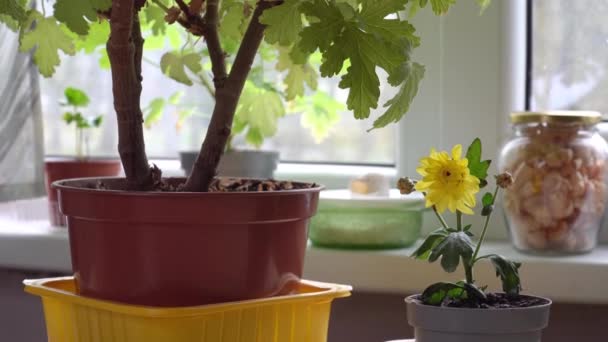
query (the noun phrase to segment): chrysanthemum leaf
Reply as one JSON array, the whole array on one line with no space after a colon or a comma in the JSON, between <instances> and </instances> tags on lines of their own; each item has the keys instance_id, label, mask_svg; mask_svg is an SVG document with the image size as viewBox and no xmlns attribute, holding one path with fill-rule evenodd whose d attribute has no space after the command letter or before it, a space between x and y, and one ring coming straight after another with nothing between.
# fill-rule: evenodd
<instances>
[{"instance_id":1,"label":"chrysanthemum leaf","mask_svg":"<svg viewBox=\"0 0 608 342\"><path fill-rule=\"evenodd\" d=\"M482 198L482 203L484 207L487 206L492 205L494 202L494 198L491 192L486 192Z\"/></svg>"},{"instance_id":2,"label":"chrysanthemum leaf","mask_svg":"<svg viewBox=\"0 0 608 342\"><path fill-rule=\"evenodd\" d=\"M441 257L441 265L444 270L449 273L454 272L458 267L461 257L465 263L471 259L474 249L474 245L469 236L464 232L460 231L451 233L450 233L438 244L433 248L428 258L429 262L433 262L437 260Z\"/></svg>"},{"instance_id":3,"label":"chrysanthemum leaf","mask_svg":"<svg viewBox=\"0 0 608 342\"><path fill-rule=\"evenodd\" d=\"M493 254L482 257L483 258L489 258L496 271L496 275L501 279L503 291L510 295L518 295L521 290L521 284L519 274L519 270L521 263L510 261L499 255Z\"/></svg>"},{"instance_id":4,"label":"chrysanthemum leaf","mask_svg":"<svg viewBox=\"0 0 608 342\"><path fill-rule=\"evenodd\" d=\"M461 299L466 297L467 293L464 286L463 282L456 283L444 282L440 282L431 285L424 290L420 298L424 304L429 305L433 305L437 306L441 304L446 298L457 299Z\"/></svg>"},{"instance_id":5,"label":"chrysanthemum leaf","mask_svg":"<svg viewBox=\"0 0 608 342\"><path fill-rule=\"evenodd\" d=\"M415 250L411 256L417 259L426 260L428 259L430 255L432 250L440 243L444 240L449 233L443 228L441 228L436 230L427 236L423 243Z\"/></svg>"},{"instance_id":6,"label":"chrysanthemum leaf","mask_svg":"<svg viewBox=\"0 0 608 342\"><path fill-rule=\"evenodd\" d=\"M468 167L470 171L470 174L476 177L480 180L480 187L484 187L487 183L486 179L488 175L488 171L491 161L487 160L481 161L482 147L481 140L477 137L472 143L467 150L466 158L468 159Z\"/></svg>"}]
</instances>

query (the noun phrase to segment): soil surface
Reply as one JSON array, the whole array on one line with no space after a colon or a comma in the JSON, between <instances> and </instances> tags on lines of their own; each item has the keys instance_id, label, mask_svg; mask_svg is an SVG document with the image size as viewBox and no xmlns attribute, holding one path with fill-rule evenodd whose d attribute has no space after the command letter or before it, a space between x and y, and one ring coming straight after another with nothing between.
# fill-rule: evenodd
<instances>
[{"instance_id":1,"label":"soil surface","mask_svg":"<svg viewBox=\"0 0 608 342\"><path fill-rule=\"evenodd\" d=\"M271 179L253 179L239 178L217 177L212 183L208 192L259 192L280 191L306 189L318 187L316 183L306 183L287 181L279 181ZM181 192L186 178L161 178L156 184L154 191L167 192ZM114 180L107 180L99 181L95 184L87 184L89 188L113 190L126 190L124 179L116 179Z\"/></svg>"},{"instance_id":2,"label":"soil surface","mask_svg":"<svg viewBox=\"0 0 608 342\"><path fill-rule=\"evenodd\" d=\"M522 295L516 296L510 296L504 293L486 293L487 297L485 301L467 299L467 300L450 299L443 302L440 306L445 307L469 308L492 309L498 309L521 308L537 306L546 304L549 302L542 298Z\"/></svg>"}]
</instances>

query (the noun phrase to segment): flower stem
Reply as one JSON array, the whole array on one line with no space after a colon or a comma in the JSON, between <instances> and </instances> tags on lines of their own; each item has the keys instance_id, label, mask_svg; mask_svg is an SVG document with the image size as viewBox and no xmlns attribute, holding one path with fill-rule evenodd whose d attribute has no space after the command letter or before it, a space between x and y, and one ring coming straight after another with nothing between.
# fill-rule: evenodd
<instances>
[{"instance_id":1,"label":"flower stem","mask_svg":"<svg viewBox=\"0 0 608 342\"><path fill-rule=\"evenodd\" d=\"M486 218L484 226L478 242L474 253L470 261L470 265L471 267L475 264L478 253L483 242L484 241L488 226L492 213L490 213ZM494 192L491 205L494 205L498 193L499 187L497 186Z\"/></svg>"},{"instance_id":2,"label":"flower stem","mask_svg":"<svg viewBox=\"0 0 608 342\"><path fill-rule=\"evenodd\" d=\"M432 208L437 217L444 228L447 229L449 228L448 224L446 222L439 212L437 210L435 206L433 204Z\"/></svg>"},{"instance_id":3,"label":"flower stem","mask_svg":"<svg viewBox=\"0 0 608 342\"><path fill-rule=\"evenodd\" d=\"M462 229L462 213L459 211L456 212L457 220L457 228L460 232Z\"/></svg>"},{"instance_id":4,"label":"flower stem","mask_svg":"<svg viewBox=\"0 0 608 342\"><path fill-rule=\"evenodd\" d=\"M465 272L466 282L466 283L471 284L475 283L474 282L473 277L473 265L466 262L464 263L463 264Z\"/></svg>"}]
</instances>

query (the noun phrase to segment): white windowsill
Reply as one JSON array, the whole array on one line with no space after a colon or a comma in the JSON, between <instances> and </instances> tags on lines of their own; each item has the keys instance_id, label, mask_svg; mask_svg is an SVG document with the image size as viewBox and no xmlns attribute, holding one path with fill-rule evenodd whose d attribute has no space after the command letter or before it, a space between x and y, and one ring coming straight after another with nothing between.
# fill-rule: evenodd
<instances>
[{"instance_id":1,"label":"white windowsill","mask_svg":"<svg viewBox=\"0 0 608 342\"><path fill-rule=\"evenodd\" d=\"M382 251L358 251L326 249L309 246L306 259L305 278L353 285L356 291L405 294L418 292L431 283L439 281L456 280L462 277L461 271L447 276L438 265L415 260L409 257L413 248ZM548 297L560 302L608 304L608 296L605 291L605 285L608 281L608 246L602 245L590 254L573 256L543 257L525 255L517 252L506 242L489 242L484 251L500 254L524 262L521 273L524 288L526 292ZM53 228L44 220L26 221L6 218L0 220L0 267L16 269L71 272L69 246L67 230L62 228ZM485 262L476 271L476 279L479 284L489 284L491 289L496 289L499 284L490 266Z\"/></svg>"}]
</instances>

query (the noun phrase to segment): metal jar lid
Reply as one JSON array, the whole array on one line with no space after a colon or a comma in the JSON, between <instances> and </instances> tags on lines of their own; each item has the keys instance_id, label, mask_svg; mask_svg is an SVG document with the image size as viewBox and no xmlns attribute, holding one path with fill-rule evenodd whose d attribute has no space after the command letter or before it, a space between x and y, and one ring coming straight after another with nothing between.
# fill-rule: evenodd
<instances>
[{"instance_id":1,"label":"metal jar lid","mask_svg":"<svg viewBox=\"0 0 608 342\"><path fill-rule=\"evenodd\" d=\"M568 124L596 124L600 122L602 117L600 113L595 111L529 111L527 112L515 112L510 115L511 122L515 124L526 123L545 123Z\"/></svg>"}]
</instances>

